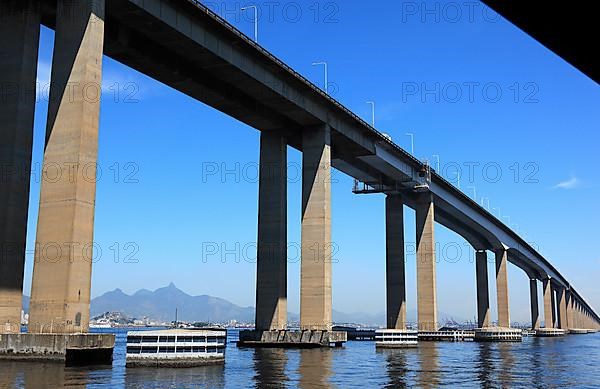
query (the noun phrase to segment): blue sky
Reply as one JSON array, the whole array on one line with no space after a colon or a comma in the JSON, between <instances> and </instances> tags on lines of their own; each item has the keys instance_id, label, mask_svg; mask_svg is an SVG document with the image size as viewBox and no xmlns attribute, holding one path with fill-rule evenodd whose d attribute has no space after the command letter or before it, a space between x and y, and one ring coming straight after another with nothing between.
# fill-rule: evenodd
<instances>
[{"instance_id":1,"label":"blue sky","mask_svg":"<svg viewBox=\"0 0 600 389\"><path fill-rule=\"evenodd\" d=\"M489 198L492 211L525 234L595 307L600 307L600 261L594 233L600 229L598 198L600 194L597 152L600 130L600 91L598 85L515 27L478 3L365 1L350 0L342 2L282 2L275 5L259 2L259 43L318 85L323 85L323 68L310 66L314 61L328 61L331 94L353 111L370 121L371 111L365 101L376 101L376 127L410 152L411 144L407 133L414 133L414 155L438 165L434 155L440 155L440 172L458 185L456 170L460 168L460 187L471 196ZM103 251L93 267L93 297L118 287L129 293L141 288L156 289L172 281L187 293L219 296L246 307L254 304L257 198L256 165L258 161L259 132L105 57L103 101L101 107L99 162L102 175L98 181L95 240ZM333 173L332 238L339 249L333 269L334 309L346 312L382 312L385 306L384 199L382 195L356 196L351 193L352 180L338 171ZM473 254L462 238L438 225L435 234L439 244L437 277L439 309L462 318L474 318L476 308ZM289 310L299 312L299 259L294 249L300 242L300 181L289 179ZM509 269L511 317L522 322L529 319L528 281L524 273L511 265ZM409 310L416 307L414 240L414 212L406 209L407 286ZM208 5L246 33L253 36L252 16L235 11L249 2L222 1ZM45 86L49 78L54 32L42 29L38 81ZM36 106L34 163L41 163L47 108L43 96ZM39 196L39 175L33 174L28 243L33 248ZM289 150L290 177L302 161L299 152ZM26 294L31 286L32 257L28 255L25 282ZM217 255L207 255L207 250L219 247ZM217 175L206 175L207 170L217 168ZM490 294L495 297L495 286L490 283ZM135 261L125 260L133 252Z\"/></svg>"}]
</instances>

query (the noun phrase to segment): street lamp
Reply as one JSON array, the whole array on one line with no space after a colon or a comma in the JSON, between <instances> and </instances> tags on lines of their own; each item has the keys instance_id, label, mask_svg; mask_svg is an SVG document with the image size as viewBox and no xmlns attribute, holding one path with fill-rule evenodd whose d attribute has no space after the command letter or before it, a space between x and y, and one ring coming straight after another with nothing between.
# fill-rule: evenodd
<instances>
[{"instance_id":1,"label":"street lamp","mask_svg":"<svg viewBox=\"0 0 600 389\"><path fill-rule=\"evenodd\" d=\"M440 156L435 154L433 156L436 160L436 171L439 173L437 174L441 174L440 169Z\"/></svg>"},{"instance_id":2,"label":"street lamp","mask_svg":"<svg viewBox=\"0 0 600 389\"><path fill-rule=\"evenodd\" d=\"M490 211L490 199L486 197L482 197L481 200L481 205L482 207L486 207L487 210Z\"/></svg>"},{"instance_id":3,"label":"street lamp","mask_svg":"<svg viewBox=\"0 0 600 389\"><path fill-rule=\"evenodd\" d=\"M257 44L258 42L258 8L255 4L251 6L243 7L242 6L241 11L245 11L249 9L253 9L254 13L254 40Z\"/></svg>"},{"instance_id":4,"label":"street lamp","mask_svg":"<svg viewBox=\"0 0 600 389\"><path fill-rule=\"evenodd\" d=\"M500 208L492 208L492 211L497 210L498 212L498 218L500 221L501 217Z\"/></svg>"},{"instance_id":5,"label":"street lamp","mask_svg":"<svg viewBox=\"0 0 600 389\"><path fill-rule=\"evenodd\" d=\"M476 202L477 200L476 191L476 187L474 186L468 186L468 189L472 189L473 191L473 198Z\"/></svg>"},{"instance_id":6,"label":"street lamp","mask_svg":"<svg viewBox=\"0 0 600 389\"><path fill-rule=\"evenodd\" d=\"M375 128L375 102L371 101L367 101L366 103L370 105L371 105L372 111L372 127Z\"/></svg>"},{"instance_id":7,"label":"street lamp","mask_svg":"<svg viewBox=\"0 0 600 389\"><path fill-rule=\"evenodd\" d=\"M406 133L405 135L410 137L411 141L411 154L414 155L414 134L412 133Z\"/></svg>"},{"instance_id":8,"label":"street lamp","mask_svg":"<svg viewBox=\"0 0 600 389\"><path fill-rule=\"evenodd\" d=\"M316 62L312 63L312 66L324 66L324 75L325 83L324 90L328 95L328 66L327 62L322 61L320 62Z\"/></svg>"}]
</instances>

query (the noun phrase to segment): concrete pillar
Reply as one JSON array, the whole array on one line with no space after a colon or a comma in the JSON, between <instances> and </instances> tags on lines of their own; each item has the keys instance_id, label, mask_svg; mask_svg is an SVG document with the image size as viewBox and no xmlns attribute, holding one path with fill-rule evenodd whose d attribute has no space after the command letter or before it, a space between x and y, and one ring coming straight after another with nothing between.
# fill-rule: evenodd
<instances>
[{"instance_id":1,"label":"concrete pillar","mask_svg":"<svg viewBox=\"0 0 600 389\"><path fill-rule=\"evenodd\" d=\"M256 330L279 330L287 328L287 144L286 139L278 134L262 131L260 141L259 205L258 213L257 275L256 282Z\"/></svg>"},{"instance_id":2,"label":"concrete pillar","mask_svg":"<svg viewBox=\"0 0 600 389\"><path fill-rule=\"evenodd\" d=\"M537 279L533 278L534 279L530 279L530 298L532 329L534 330L540 328L539 310L538 301L538 296Z\"/></svg>"},{"instance_id":3,"label":"concrete pillar","mask_svg":"<svg viewBox=\"0 0 600 389\"><path fill-rule=\"evenodd\" d=\"M566 304L567 302L567 320L569 329L575 328L574 313L573 309L574 299L569 289L566 294L567 299Z\"/></svg>"},{"instance_id":4,"label":"concrete pillar","mask_svg":"<svg viewBox=\"0 0 600 389\"><path fill-rule=\"evenodd\" d=\"M545 328L554 328L554 313L552 292L551 281L550 279L543 279L543 288L544 310L544 314Z\"/></svg>"},{"instance_id":5,"label":"concrete pillar","mask_svg":"<svg viewBox=\"0 0 600 389\"><path fill-rule=\"evenodd\" d=\"M551 283L551 293L553 321L552 326L553 324L553 328L558 328L558 309L556 296L556 292L555 288L554 288Z\"/></svg>"},{"instance_id":6,"label":"concrete pillar","mask_svg":"<svg viewBox=\"0 0 600 389\"><path fill-rule=\"evenodd\" d=\"M332 325L332 299L331 266L332 253L331 238L331 153L330 149L331 139L330 127L326 124L315 128L305 129L303 133L302 227L301 268L301 292L300 323L301 329L310 330L330 330Z\"/></svg>"},{"instance_id":7,"label":"concrete pillar","mask_svg":"<svg viewBox=\"0 0 600 389\"><path fill-rule=\"evenodd\" d=\"M20 332L23 278L29 197L33 131L35 104L36 79L40 25L40 17L37 0L5 0L0 3L0 71L0 333L9 333Z\"/></svg>"},{"instance_id":8,"label":"concrete pillar","mask_svg":"<svg viewBox=\"0 0 600 389\"><path fill-rule=\"evenodd\" d=\"M568 329L567 305L566 296L567 290L563 287L557 287L558 307L558 328L563 329Z\"/></svg>"},{"instance_id":9,"label":"concrete pillar","mask_svg":"<svg viewBox=\"0 0 600 389\"><path fill-rule=\"evenodd\" d=\"M387 329L406 329L406 303L405 270L404 231L403 202L401 196L396 194L391 194L386 197L386 281Z\"/></svg>"},{"instance_id":10,"label":"concrete pillar","mask_svg":"<svg viewBox=\"0 0 600 389\"><path fill-rule=\"evenodd\" d=\"M52 178L42 180L37 232L29 327L30 332L69 332L88 332L90 289L93 252L93 235L96 183L95 176L96 171L104 30L104 0L58 0L56 28L44 162L45 167Z\"/></svg>"},{"instance_id":11,"label":"concrete pillar","mask_svg":"<svg viewBox=\"0 0 600 389\"><path fill-rule=\"evenodd\" d=\"M478 328L490 327L490 313L489 294L488 281L487 258L487 251L476 251L476 280L477 286Z\"/></svg>"},{"instance_id":12,"label":"concrete pillar","mask_svg":"<svg viewBox=\"0 0 600 389\"><path fill-rule=\"evenodd\" d=\"M509 300L507 266L508 261L507 258L507 250L498 250L495 252L496 274L497 304L498 314L498 327L510 327Z\"/></svg>"},{"instance_id":13,"label":"concrete pillar","mask_svg":"<svg viewBox=\"0 0 600 389\"><path fill-rule=\"evenodd\" d=\"M438 331L437 314L436 269L435 247L434 226L435 225L433 195L430 192L419 194L416 204L416 231L417 253L417 288L418 310L418 329L422 331Z\"/></svg>"}]
</instances>

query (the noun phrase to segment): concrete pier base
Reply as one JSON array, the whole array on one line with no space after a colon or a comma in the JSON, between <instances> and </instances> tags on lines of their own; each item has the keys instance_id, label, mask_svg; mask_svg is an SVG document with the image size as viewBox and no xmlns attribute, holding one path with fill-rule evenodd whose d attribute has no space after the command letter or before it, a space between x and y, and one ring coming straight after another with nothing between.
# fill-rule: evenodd
<instances>
[{"instance_id":1,"label":"concrete pier base","mask_svg":"<svg viewBox=\"0 0 600 389\"><path fill-rule=\"evenodd\" d=\"M112 334L41 334L21 333L19 334L0 334L0 360L41 361L64 363L68 365L112 365L113 350L116 337Z\"/></svg>"},{"instance_id":2,"label":"concrete pier base","mask_svg":"<svg viewBox=\"0 0 600 389\"><path fill-rule=\"evenodd\" d=\"M265 331L253 330L241 331L237 345L240 347L293 348L339 347L347 341L347 333L344 331L304 330L297 331L281 330Z\"/></svg>"},{"instance_id":3,"label":"concrete pier base","mask_svg":"<svg viewBox=\"0 0 600 389\"><path fill-rule=\"evenodd\" d=\"M523 335L522 330L513 328L501 327L487 327L485 328L480 328L475 330L475 334L474 339L477 342L521 342Z\"/></svg>"},{"instance_id":4,"label":"concrete pier base","mask_svg":"<svg viewBox=\"0 0 600 389\"><path fill-rule=\"evenodd\" d=\"M376 330L376 348L409 348L418 346L418 331L414 330L386 329Z\"/></svg>"},{"instance_id":5,"label":"concrete pier base","mask_svg":"<svg viewBox=\"0 0 600 389\"><path fill-rule=\"evenodd\" d=\"M538 337L555 337L564 336L566 333L566 331L562 329L554 328L541 328L536 330L536 332L535 336Z\"/></svg>"}]
</instances>

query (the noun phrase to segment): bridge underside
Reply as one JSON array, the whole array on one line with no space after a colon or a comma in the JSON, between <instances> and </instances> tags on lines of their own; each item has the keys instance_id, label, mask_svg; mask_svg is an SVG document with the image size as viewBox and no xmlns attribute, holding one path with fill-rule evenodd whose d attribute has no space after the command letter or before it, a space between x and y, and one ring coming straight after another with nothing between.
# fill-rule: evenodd
<instances>
[{"instance_id":1,"label":"bridge underside","mask_svg":"<svg viewBox=\"0 0 600 389\"><path fill-rule=\"evenodd\" d=\"M593 11L594 7L593 2L579 0L566 2L545 2L523 1L489 0L482 1L524 31L598 83L600 83L600 58L597 54L597 38L600 34L600 29L597 12Z\"/></svg>"},{"instance_id":2,"label":"bridge underside","mask_svg":"<svg viewBox=\"0 0 600 389\"><path fill-rule=\"evenodd\" d=\"M331 235L329 167L334 167L363 182L382 187L388 196L399 196L388 216L398 219L403 203L415 209L417 230L419 329L437 330L434 220L461 235L477 250L481 263L488 250L496 255L496 277L498 305L502 308L500 325L510 326L508 303L507 261L511 262L524 270L532 280L544 280L549 287L544 289L548 299L553 298L552 287L560 294L559 303L565 311L567 296L578 304L573 312L581 311L599 321L591 309L555 268L532 247L509 228L459 190L394 144L338 103L232 28L187 0L82 0L78 3L46 0L43 4L41 22L56 31L49 127L52 136L47 140L45 162L86 156L95 162L99 100L91 104L66 99L59 101L61 80L83 85L101 79L101 55L106 55L149 76L262 132L261 170L269 165L285 166L287 144L303 152L301 326L305 329L328 331L331 326ZM258 277L263 293L257 294L257 321L265 330L282 329L286 324L285 246L286 242L286 201L284 169L271 176L261 174L260 181L259 256ZM61 261L65 268L41 262L36 254L32 299L32 329L43 333L49 322L56 330L55 312L59 312L63 330L86 331L89 311L89 281L91 277L91 264L75 268L72 261ZM37 240L49 242L90 242L92 238L95 188L79 183L43 184L40 204L73 202L73 194L84 193L87 197L75 205L87 212L55 213L40 212ZM389 240L389 267L403 275L401 245L395 238ZM55 12L56 3L61 7L106 5L105 9L93 9L97 17L88 20L85 14ZM399 317L388 317L389 322L402 328L405 302L400 300L390 304ZM481 265L481 312L487 312L484 276ZM0 125L19 116L1 111ZM7 302L14 316L16 305L12 296ZM35 72L30 68L28 82L35 83ZM62 280L61 274L73 275L74 279ZM401 236L398 225L390 230ZM24 210L29 197L22 196ZM393 279L398 290L403 282ZM21 116L34 116L30 109ZM32 131L32 125L28 124L23 132ZM75 229L53 227L75 225ZM69 140L86 139L86 144ZM313 254L315 261L304 260ZM47 301L50 291L54 297Z\"/></svg>"}]
</instances>

